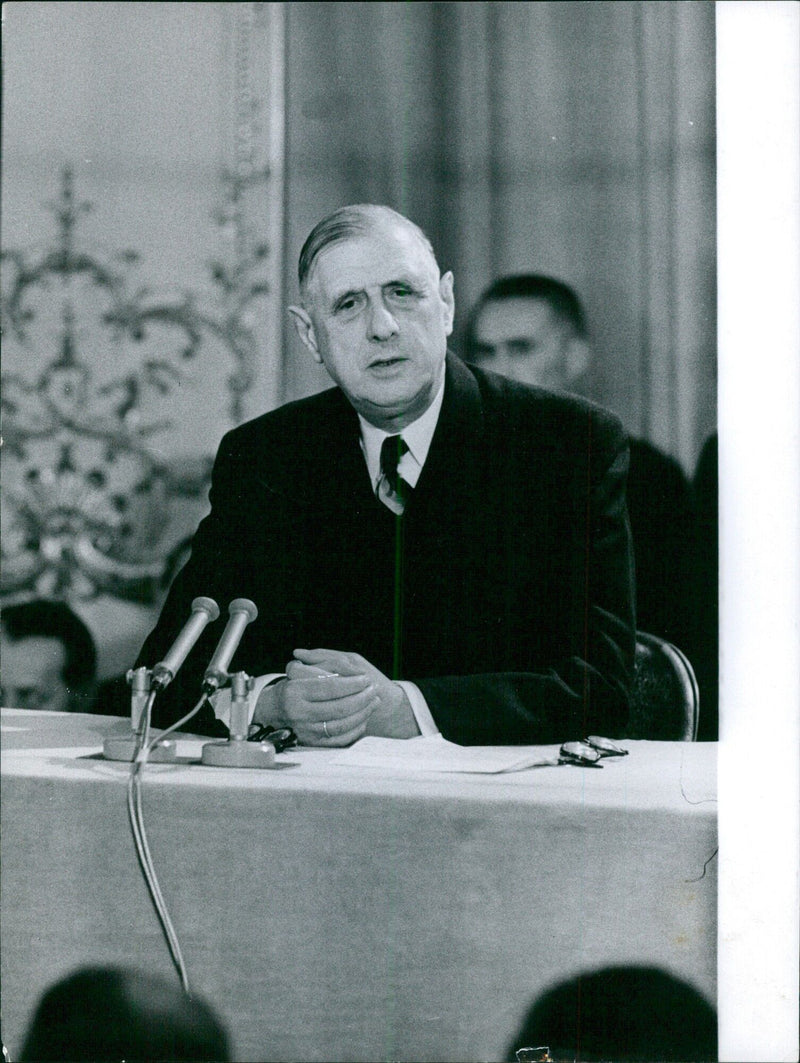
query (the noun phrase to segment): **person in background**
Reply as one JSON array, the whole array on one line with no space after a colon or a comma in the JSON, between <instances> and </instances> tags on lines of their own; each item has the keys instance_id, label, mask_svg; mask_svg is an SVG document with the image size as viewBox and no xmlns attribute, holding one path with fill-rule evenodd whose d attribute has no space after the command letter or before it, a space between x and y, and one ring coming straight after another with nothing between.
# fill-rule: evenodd
<instances>
[{"instance_id":1,"label":"person in background","mask_svg":"<svg viewBox=\"0 0 800 1063\"><path fill-rule=\"evenodd\" d=\"M558 279L537 274L519 274L500 278L484 291L468 318L462 354L467 362L505 375L512 379L558 392L587 394L588 376L593 358L585 312L575 291ZM643 439L629 439L630 465L627 482L627 503L633 538L636 573L636 608L638 628L676 644L692 660L698 654L696 567L696 532L690 484L679 463ZM706 692L701 690L701 720Z\"/></svg>"},{"instance_id":2,"label":"person in background","mask_svg":"<svg viewBox=\"0 0 800 1063\"><path fill-rule=\"evenodd\" d=\"M225 1063L231 1058L228 1034L220 1019L206 1002L196 996L187 997L175 981L131 969L108 967L85 967L54 983L42 996L31 1020L20 1059L22 1063L44 1063L116 1061L143 1063L154 1061L214 1061Z\"/></svg>"},{"instance_id":3,"label":"person in background","mask_svg":"<svg viewBox=\"0 0 800 1063\"><path fill-rule=\"evenodd\" d=\"M537 998L507 1052L507 1060L550 1059L557 1063L568 1061L613 1061L617 1063L710 1063L717 1060L717 1017L715 1009L694 987L659 968L643 966L621 966L606 968L580 975L556 985ZM548 1048L548 1056L525 1053L524 1048Z\"/></svg>"},{"instance_id":4,"label":"person in background","mask_svg":"<svg viewBox=\"0 0 800 1063\"><path fill-rule=\"evenodd\" d=\"M233 666L258 680L249 697L253 723L292 728L305 745L347 746L366 734L399 739L438 734L463 745L548 743L595 734L620 735L627 724L635 628L631 544L625 505L627 442L618 418L593 404L533 389L468 366L446 350L454 319L453 274L441 272L429 240L414 223L384 205L360 204L339 209L315 225L299 255L300 304L289 308L307 354L324 366L337 386L263 415L228 432L219 446L210 489L211 510L194 536L191 555L171 586L158 623L139 654L139 667L163 660L200 594L224 604L246 595L259 609L234 655ZM154 700L154 727L175 722L196 704L219 631L209 624L173 682ZM226 689L199 710L190 728L217 733L225 712Z\"/></svg>"},{"instance_id":5,"label":"person in background","mask_svg":"<svg viewBox=\"0 0 800 1063\"><path fill-rule=\"evenodd\" d=\"M519 274L498 279L484 291L468 316L464 342L464 358L472 364L479 365L520 382L557 391L581 393L591 359L586 320L583 308L574 290L559 280L538 274Z\"/></svg>"},{"instance_id":6,"label":"person in background","mask_svg":"<svg viewBox=\"0 0 800 1063\"><path fill-rule=\"evenodd\" d=\"M2 702L4 706L26 709L71 712L92 712L95 698L97 661L96 646L88 628L65 602L44 600L32 600L2 607L0 611L0 677L2 681Z\"/></svg>"}]
</instances>

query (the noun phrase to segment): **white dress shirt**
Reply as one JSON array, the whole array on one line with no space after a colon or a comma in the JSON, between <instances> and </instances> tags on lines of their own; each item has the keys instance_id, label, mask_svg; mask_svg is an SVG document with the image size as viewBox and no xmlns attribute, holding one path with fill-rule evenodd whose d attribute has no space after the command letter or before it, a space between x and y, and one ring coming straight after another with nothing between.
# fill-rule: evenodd
<instances>
[{"instance_id":1,"label":"white dress shirt","mask_svg":"<svg viewBox=\"0 0 800 1063\"><path fill-rule=\"evenodd\" d=\"M404 428L400 434L408 447L398 463L398 473L412 488L416 486L429 451L440 413L444 394L444 365L440 383L433 401L426 411L416 420ZM375 427L359 414L361 435L360 442L374 492L377 497L382 475L380 461L381 447L387 437L394 434ZM423 695L415 684L408 681L397 681L405 692L422 735L429 736L440 733ZM251 721L258 698L264 687L284 677L281 672L255 677L249 699ZM230 690L226 689L213 696L212 700L215 716L227 725L230 718Z\"/></svg>"},{"instance_id":2,"label":"white dress shirt","mask_svg":"<svg viewBox=\"0 0 800 1063\"><path fill-rule=\"evenodd\" d=\"M405 428L400 433L408 448L398 463L398 473L412 489L416 486L427 456L438 421L444 394L444 376L432 403L420 417ZM398 434L385 431L374 426L359 414L359 419L361 432L360 442L373 488L373 492L377 494L382 475L380 460L381 450L384 440L389 436Z\"/></svg>"}]
</instances>

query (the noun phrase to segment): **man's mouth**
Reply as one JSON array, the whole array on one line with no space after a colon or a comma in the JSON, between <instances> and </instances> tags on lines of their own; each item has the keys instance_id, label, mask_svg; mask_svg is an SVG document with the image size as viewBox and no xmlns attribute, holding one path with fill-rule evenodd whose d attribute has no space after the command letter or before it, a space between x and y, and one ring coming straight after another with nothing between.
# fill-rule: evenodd
<instances>
[{"instance_id":1,"label":"man's mouth","mask_svg":"<svg viewBox=\"0 0 800 1063\"><path fill-rule=\"evenodd\" d=\"M376 359L369 363L369 368L379 368L377 369L389 368L400 364L406 360L403 356L387 356Z\"/></svg>"}]
</instances>

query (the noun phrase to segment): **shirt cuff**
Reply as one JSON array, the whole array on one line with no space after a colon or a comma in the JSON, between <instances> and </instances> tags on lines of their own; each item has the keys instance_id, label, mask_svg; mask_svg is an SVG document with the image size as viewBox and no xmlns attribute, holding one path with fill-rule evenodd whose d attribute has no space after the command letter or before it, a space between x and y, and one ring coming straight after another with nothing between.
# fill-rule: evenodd
<instances>
[{"instance_id":1,"label":"shirt cuff","mask_svg":"<svg viewBox=\"0 0 800 1063\"><path fill-rule=\"evenodd\" d=\"M434 736L440 733L439 729L435 723L426 701L422 693L416 685L407 681L398 681L398 685L403 689L409 701L418 727L422 736Z\"/></svg>"},{"instance_id":2,"label":"shirt cuff","mask_svg":"<svg viewBox=\"0 0 800 1063\"><path fill-rule=\"evenodd\" d=\"M280 679L285 678L285 673L273 673L262 676L254 677L253 685L248 698L248 724L252 721L257 701L263 689ZM231 695L230 687L219 691L209 699L215 715L226 727L230 727Z\"/></svg>"}]
</instances>

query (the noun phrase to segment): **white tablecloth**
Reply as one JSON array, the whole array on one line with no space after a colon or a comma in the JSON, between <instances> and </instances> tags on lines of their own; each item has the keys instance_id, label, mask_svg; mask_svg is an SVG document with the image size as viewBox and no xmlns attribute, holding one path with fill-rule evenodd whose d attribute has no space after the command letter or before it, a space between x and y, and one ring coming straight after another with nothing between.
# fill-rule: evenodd
<instances>
[{"instance_id":1,"label":"white tablecloth","mask_svg":"<svg viewBox=\"0 0 800 1063\"><path fill-rule=\"evenodd\" d=\"M565 977L612 963L653 963L687 980L714 1002L716 979L715 744L629 742L630 755L597 768L542 767L501 775L422 774L343 765L335 751L305 750L282 753L278 770L220 769L193 763L148 766L142 788L145 819L159 880L182 946L192 989L210 1000L228 1026L241 1060L501 1060L537 993ZM2 711L2 944L3 1038L14 1057L39 994L53 980L86 963L131 964L172 975L169 954L140 872L127 819L127 765L99 759L103 736L128 726L118 718ZM186 741L179 754L196 755L201 743Z\"/></svg>"}]
</instances>

